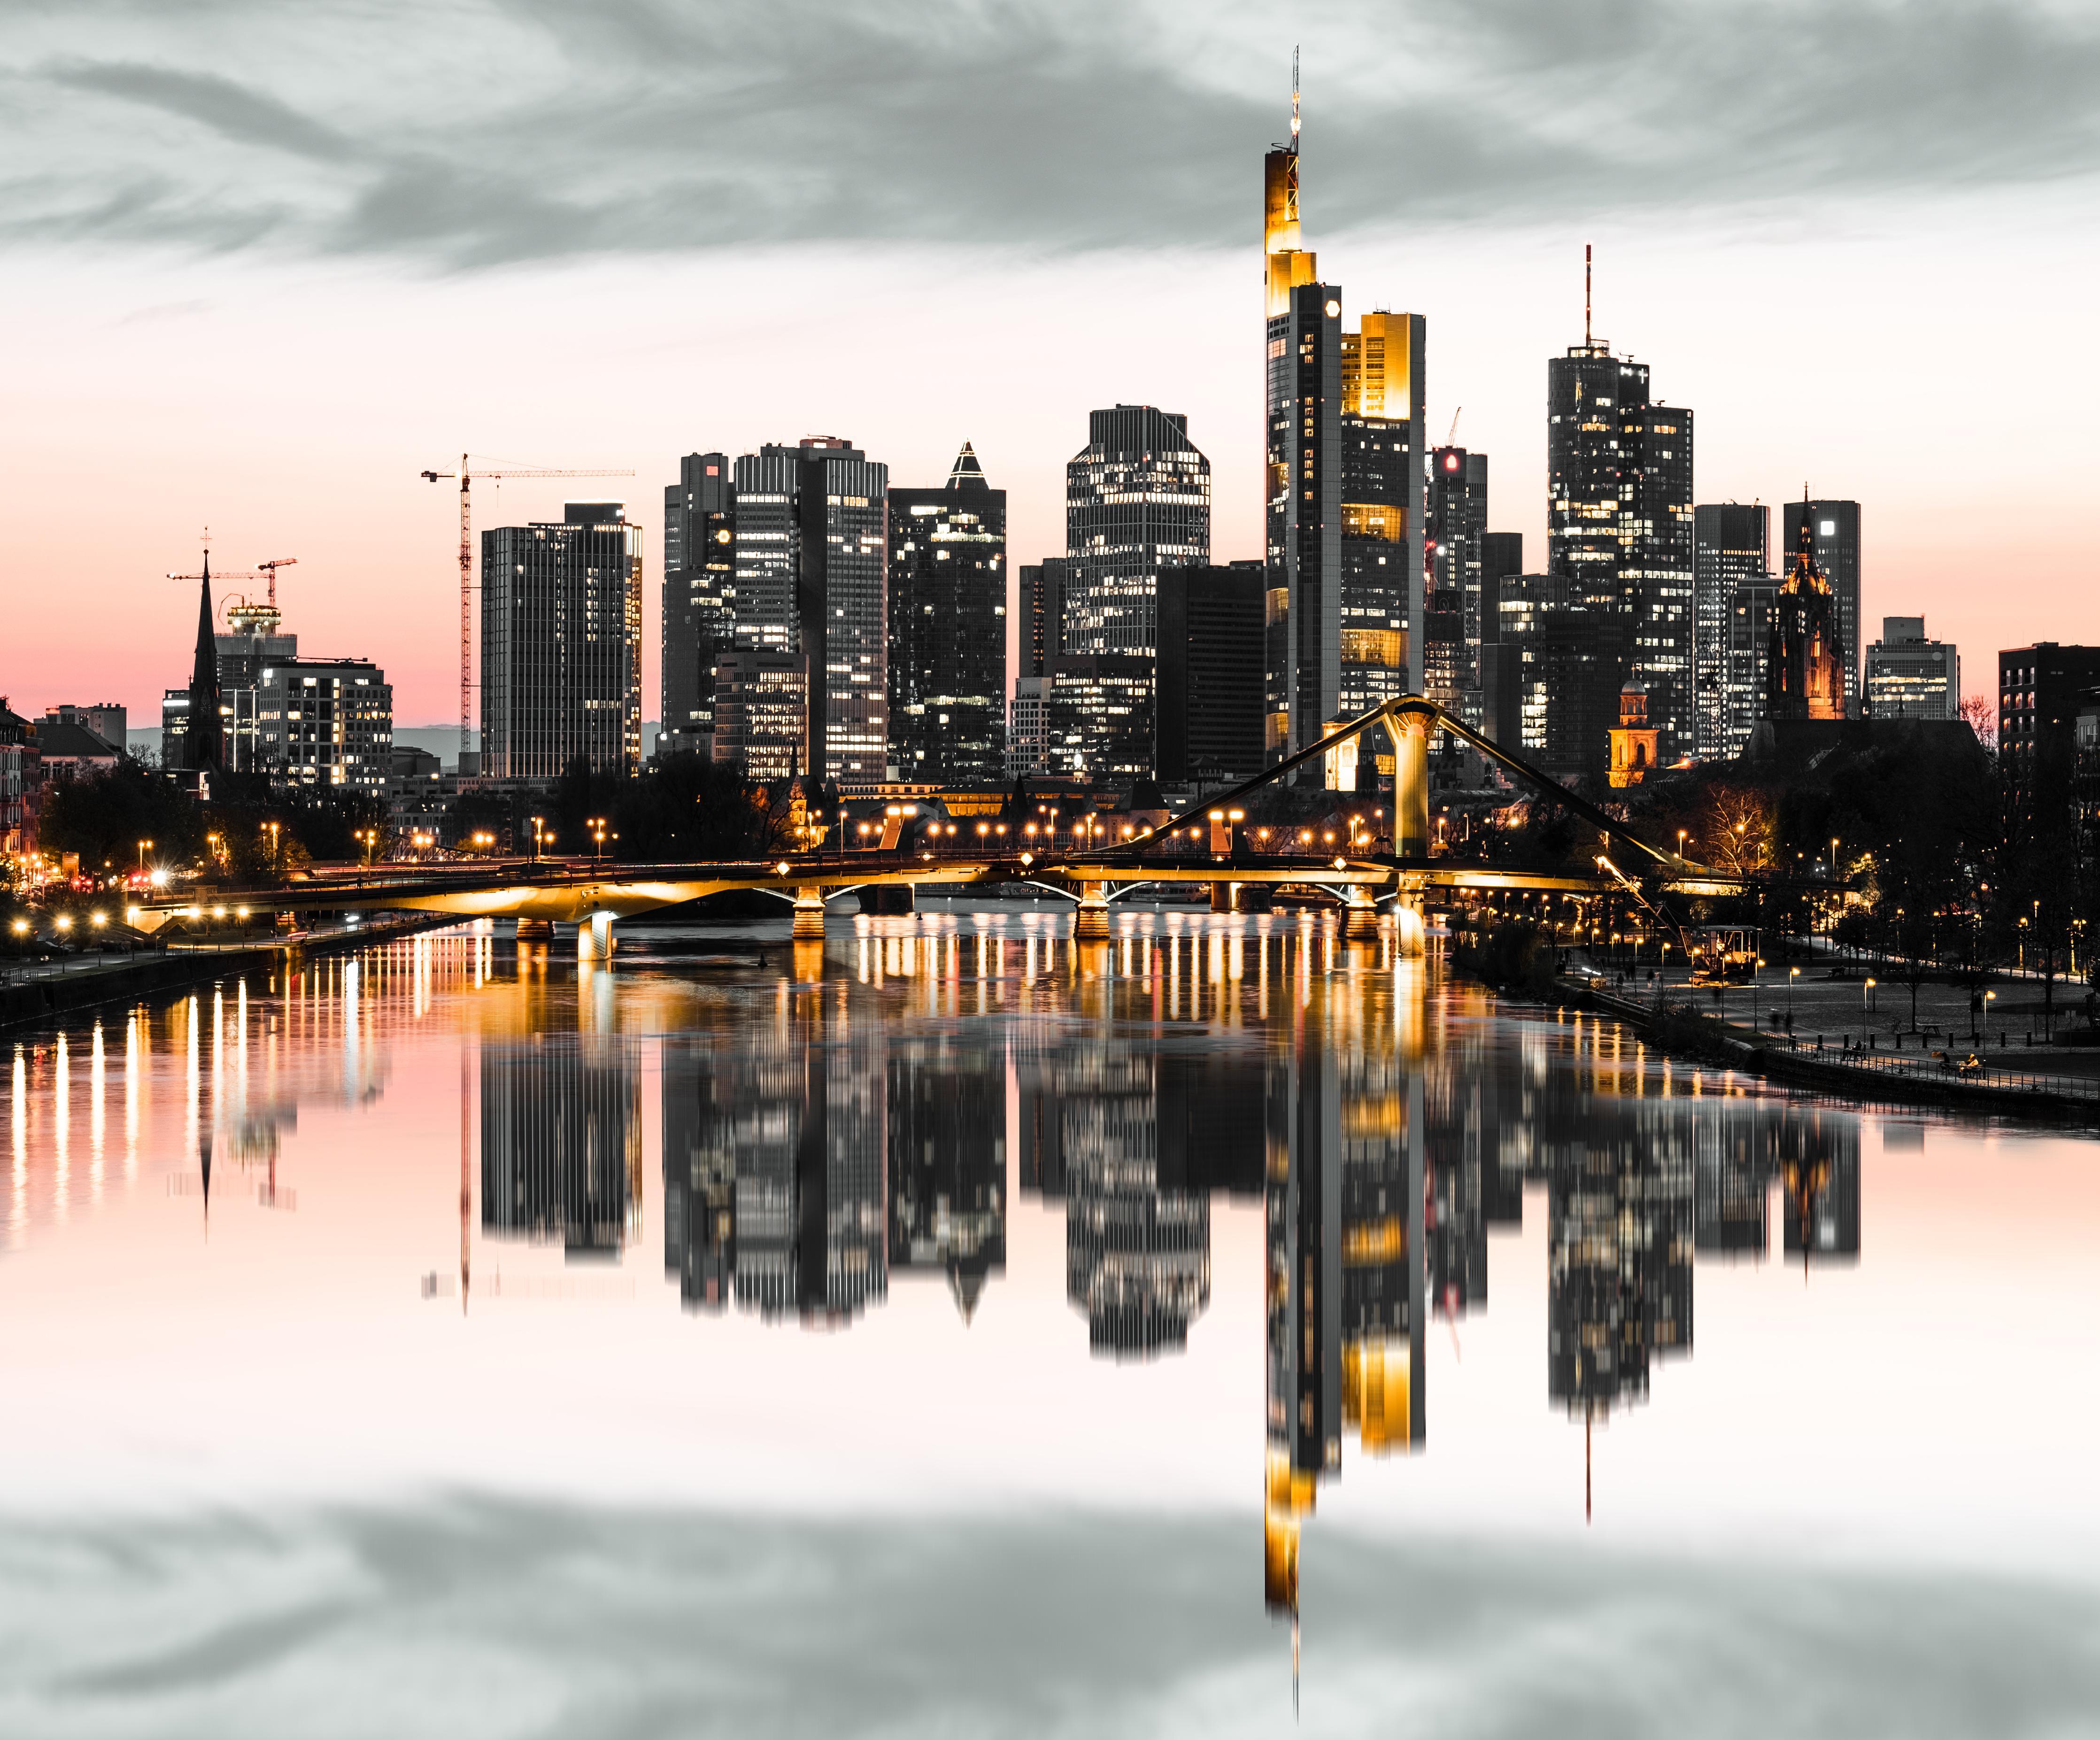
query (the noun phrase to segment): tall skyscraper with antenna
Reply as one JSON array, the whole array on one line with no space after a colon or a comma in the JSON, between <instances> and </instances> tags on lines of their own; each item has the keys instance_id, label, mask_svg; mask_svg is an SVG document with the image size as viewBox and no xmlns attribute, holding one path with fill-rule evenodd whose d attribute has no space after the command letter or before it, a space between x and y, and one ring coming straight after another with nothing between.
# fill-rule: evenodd
<instances>
[{"instance_id":1,"label":"tall skyscraper with antenna","mask_svg":"<svg viewBox=\"0 0 2100 1740\"><path fill-rule=\"evenodd\" d=\"M1568 581L1568 606L1606 613L1614 620L1621 681L1639 678L1648 686L1648 718L1661 726L1665 760L1690 753L1696 741L1693 710L1694 603L1693 422L1692 412L1652 399L1648 366L1613 355L1608 343L1593 337L1590 250L1586 245L1584 340L1548 363L1548 571Z\"/></svg>"},{"instance_id":2,"label":"tall skyscraper with antenna","mask_svg":"<svg viewBox=\"0 0 2100 1740\"><path fill-rule=\"evenodd\" d=\"M1344 330L1341 287L1320 281L1316 254L1300 246L1299 92L1295 56L1290 143L1268 151L1264 161L1265 347L1265 555L1268 592L1265 690L1268 752L1276 758L1316 742L1328 721L1396 693L1422 691L1424 324L1419 316L1382 313L1365 316L1360 333Z\"/></svg>"}]
</instances>

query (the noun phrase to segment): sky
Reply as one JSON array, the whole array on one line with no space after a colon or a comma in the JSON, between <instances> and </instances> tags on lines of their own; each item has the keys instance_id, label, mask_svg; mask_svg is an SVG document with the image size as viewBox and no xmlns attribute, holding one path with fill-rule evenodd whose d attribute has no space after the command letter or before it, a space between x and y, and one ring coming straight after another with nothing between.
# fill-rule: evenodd
<instances>
[{"instance_id":1,"label":"sky","mask_svg":"<svg viewBox=\"0 0 2100 1740\"><path fill-rule=\"evenodd\" d=\"M1145 401L1181 411L1214 467L1215 557L1258 553L1261 152L1287 130L1290 51L1303 50L1304 231L1348 309L1406 308L1427 317L1429 426L1490 455L1490 525L1525 533L1528 566L1543 565L1545 360L1582 337L1582 247L1595 244L1597 333L1652 367L1657 394L1695 411L1700 501L1849 496L1864 503L1864 619L1913 613L1963 649L1966 690L1989 691L1994 650L2036 639L2100 641L2089 503L2100 454L2089 298L2100 258L2100 14L2049 4L1490 0L1475 5L740 4L446 0L281 8L238 0L24 5L0 11L0 326L7 338L0 464L13 522L0 595L0 689L19 710L114 698L144 725L188 670L196 555L207 524L219 569L291 556L280 598L306 651L370 656L387 669L404 726L457 715L457 495L417 476L459 461L633 473L477 489L477 527L558 516L564 498L619 497L648 531L644 713L655 716L660 497L682 453L832 433L856 439L903 485L938 482L965 438L1009 498L1011 565L1061 551L1062 465L1084 442L1090 407Z\"/></svg>"}]
</instances>

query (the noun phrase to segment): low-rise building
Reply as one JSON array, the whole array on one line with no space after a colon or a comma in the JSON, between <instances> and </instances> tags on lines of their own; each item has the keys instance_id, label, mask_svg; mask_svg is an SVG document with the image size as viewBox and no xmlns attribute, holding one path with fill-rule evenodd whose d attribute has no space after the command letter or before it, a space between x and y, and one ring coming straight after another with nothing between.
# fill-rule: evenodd
<instances>
[{"instance_id":1,"label":"low-rise building","mask_svg":"<svg viewBox=\"0 0 2100 1740\"><path fill-rule=\"evenodd\" d=\"M10 710L6 697L0 696L0 851L17 856L33 854L37 848L37 825L41 791L41 773L38 728L33 722Z\"/></svg>"},{"instance_id":2,"label":"low-rise building","mask_svg":"<svg viewBox=\"0 0 2100 1740\"><path fill-rule=\"evenodd\" d=\"M1882 638L1866 648L1866 691L1873 718L1952 720L1960 717L1961 696L1960 655L1953 645L1926 638L1924 617L1885 617Z\"/></svg>"},{"instance_id":3,"label":"low-rise building","mask_svg":"<svg viewBox=\"0 0 2100 1740\"><path fill-rule=\"evenodd\" d=\"M80 776L115 767L122 757L122 750L84 725L68 722L49 715L35 730L44 780L62 783Z\"/></svg>"}]
</instances>

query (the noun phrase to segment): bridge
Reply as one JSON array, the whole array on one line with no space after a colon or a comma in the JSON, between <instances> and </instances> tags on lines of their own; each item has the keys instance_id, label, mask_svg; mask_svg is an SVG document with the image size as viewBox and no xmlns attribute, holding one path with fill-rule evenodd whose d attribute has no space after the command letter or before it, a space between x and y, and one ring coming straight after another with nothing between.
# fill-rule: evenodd
<instances>
[{"instance_id":1,"label":"bridge","mask_svg":"<svg viewBox=\"0 0 2100 1740\"><path fill-rule=\"evenodd\" d=\"M517 918L527 926L576 924L585 959L611 953L612 922L728 891L762 891L792 903L796 939L822 938L826 901L873 886L993 890L1024 882L1074 899L1075 938L1106 938L1110 903L1146 885L1191 882L1211 885L1215 901L1230 905L1237 887L1286 886L1329 892L1346 908L1348 938L1376 937L1385 903L1395 910L1401 954L1422 952L1423 900L1431 889L1626 894L1648 905L1663 894L1724 895L1773 885L1716 871L1646 843L1619 821L1422 696L1408 696L1383 703L1226 793L1197 805L1136 839L1089 849L966 855L862 849L805 851L760 861L676 863L488 861L324 873L242 891L231 898L279 912L389 909ZM1224 815L1308 762L1376 729L1392 740L1396 770L1392 851L1370 856L1247 851L1244 838L1207 856L1168 850L1168 842L1191 824ZM1626 862L1599 854L1595 873L1523 870L1431 850L1427 765L1430 733L1438 728L1458 738L1599 830ZM204 911L193 896L136 903L130 922L147 930Z\"/></svg>"}]
</instances>

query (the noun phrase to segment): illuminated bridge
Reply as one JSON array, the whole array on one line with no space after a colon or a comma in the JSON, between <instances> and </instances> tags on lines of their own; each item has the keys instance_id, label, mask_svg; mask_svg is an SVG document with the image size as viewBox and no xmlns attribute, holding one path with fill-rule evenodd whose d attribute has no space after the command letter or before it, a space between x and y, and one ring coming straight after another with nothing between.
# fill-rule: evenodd
<instances>
[{"instance_id":1,"label":"illuminated bridge","mask_svg":"<svg viewBox=\"0 0 2100 1740\"><path fill-rule=\"evenodd\" d=\"M418 911L579 925L580 952L588 957L611 952L612 922L728 891L765 891L793 904L795 938L821 938L827 899L886 885L963 891L1028 883L1075 900L1074 937L1106 938L1110 903L1140 887L1186 881L1211 885L1223 904L1233 888L1264 885L1330 891L1347 910L1349 937L1377 935L1383 902L1393 909L1401 954L1420 952L1424 899L1431 889L1625 894L1646 903L1661 894L1725 895L1762 885L1713 871L1643 841L1621 823L1422 697L1388 701L1239 786L1185 811L1140 838L1096 849L976 855L875 850L806 852L743 863L655 863L488 861L328 873L243 891L236 898L280 912ZM1214 850L1207 856L1168 850L1167 841L1189 824L1222 816L1299 766L1376 728L1388 734L1396 761L1393 852L1371 857L1250 852L1213 822ZM1624 862L1599 854L1595 872L1529 872L1430 851L1427 764L1429 733L1438 727L1459 738L1604 833ZM149 930L197 910L192 898L143 903L133 909L136 925Z\"/></svg>"}]
</instances>

